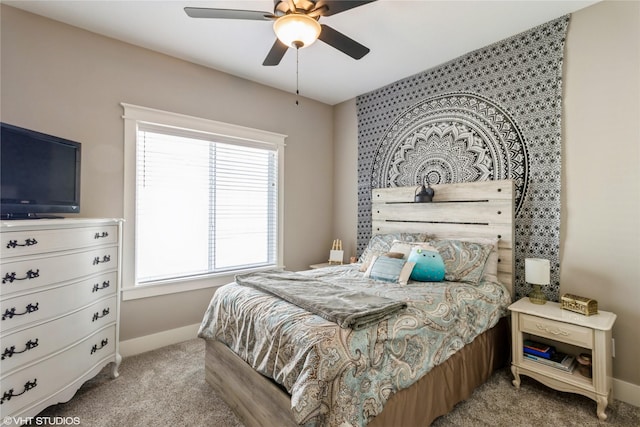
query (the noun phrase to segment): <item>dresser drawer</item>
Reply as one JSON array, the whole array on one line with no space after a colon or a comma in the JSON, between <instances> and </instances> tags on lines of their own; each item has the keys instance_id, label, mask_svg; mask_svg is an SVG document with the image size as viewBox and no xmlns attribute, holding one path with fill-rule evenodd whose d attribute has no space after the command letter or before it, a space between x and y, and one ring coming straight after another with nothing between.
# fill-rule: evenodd
<instances>
[{"instance_id":1,"label":"dresser drawer","mask_svg":"<svg viewBox=\"0 0 640 427\"><path fill-rule=\"evenodd\" d=\"M118 269L118 247L113 246L78 252L62 252L46 256L35 256L17 260L3 262L0 271L1 282L0 287L0 295L6 296L12 293L21 292L42 286L68 281L105 271Z\"/></svg>"},{"instance_id":2,"label":"dresser drawer","mask_svg":"<svg viewBox=\"0 0 640 427\"><path fill-rule=\"evenodd\" d=\"M53 288L43 291L31 293L10 298L3 298L0 302L0 312L1 316L0 326L3 336L11 330L56 317L83 307L97 300L110 295L116 295L117 283L117 272L109 272L90 277L81 281Z\"/></svg>"},{"instance_id":3,"label":"dresser drawer","mask_svg":"<svg viewBox=\"0 0 640 427\"><path fill-rule=\"evenodd\" d=\"M0 363L0 372L5 373L13 369L53 353L83 339L94 331L116 321L116 308L117 300L115 294L97 302L81 310L47 323L10 334L3 335L0 347L2 353Z\"/></svg>"},{"instance_id":4,"label":"dresser drawer","mask_svg":"<svg viewBox=\"0 0 640 427\"><path fill-rule=\"evenodd\" d=\"M0 396L2 400L1 408L3 415L13 414L17 413L24 408L51 396L76 380L96 365L107 362L111 358L115 359L115 351L116 339L115 326L111 326L98 332L65 351L54 356L48 358L35 365L4 375L0 378Z\"/></svg>"},{"instance_id":5,"label":"dresser drawer","mask_svg":"<svg viewBox=\"0 0 640 427\"><path fill-rule=\"evenodd\" d=\"M63 229L37 230L25 231L7 231L2 233L0 248L0 255L2 259L19 256L24 256L56 251L81 248L99 245L110 244L116 244L118 237L118 227L115 225L106 225L102 226Z\"/></svg>"},{"instance_id":6,"label":"dresser drawer","mask_svg":"<svg viewBox=\"0 0 640 427\"><path fill-rule=\"evenodd\" d=\"M593 334L592 329L580 326L539 317L526 314L520 314L520 331L536 335L542 337L563 342L586 348L593 348Z\"/></svg>"}]
</instances>

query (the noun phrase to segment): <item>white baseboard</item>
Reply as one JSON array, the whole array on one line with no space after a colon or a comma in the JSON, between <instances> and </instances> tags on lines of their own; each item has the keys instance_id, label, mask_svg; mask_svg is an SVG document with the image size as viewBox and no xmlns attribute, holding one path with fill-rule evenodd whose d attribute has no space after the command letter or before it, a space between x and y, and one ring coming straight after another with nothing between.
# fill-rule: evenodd
<instances>
[{"instance_id":1,"label":"white baseboard","mask_svg":"<svg viewBox=\"0 0 640 427\"><path fill-rule=\"evenodd\" d=\"M622 401L635 406L640 407L640 385L637 385L613 378L613 390L614 398L618 400Z\"/></svg>"},{"instance_id":2,"label":"white baseboard","mask_svg":"<svg viewBox=\"0 0 640 427\"><path fill-rule=\"evenodd\" d=\"M196 338L200 323L198 323L149 335L143 336L120 342L119 350L121 355L125 357L131 356L157 349L162 347Z\"/></svg>"},{"instance_id":3,"label":"white baseboard","mask_svg":"<svg viewBox=\"0 0 640 427\"><path fill-rule=\"evenodd\" d=\"M142 353L173 344L196 338L200 323L173 329L120 342L120 354L124 357L131 356ZM632 405L640 407L640 386L617 379L613 378L614 398Z\"/></svg>"}]
</instances>

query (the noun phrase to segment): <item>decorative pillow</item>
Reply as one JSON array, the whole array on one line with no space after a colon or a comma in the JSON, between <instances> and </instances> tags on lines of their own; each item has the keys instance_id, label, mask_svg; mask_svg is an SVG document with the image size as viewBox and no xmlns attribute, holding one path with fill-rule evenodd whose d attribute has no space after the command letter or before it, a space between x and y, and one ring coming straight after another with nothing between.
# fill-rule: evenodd
<instances>
[{"instance_id":1,"label":"decorative pillow","mask_svg":"<svg viewBox=\"0 0 640 427\"><path fill-rule=\"evenodd\" d=\"M369 277L375 280L398 283L402 285L406 285L414 267L414 263L408 262L402 259L392 258L384 256L374 256L365 274L365 277Z\"/></svg>"},{"instance_id":2,"label":"decorative pillow","mask_svg":"<svg viewBox=\"0 0 640 427\"><path fill-rule=\"evenodd\" d=\"M443 280L445 276L445 265L442 257L436 248L427 245L421 246L416 245L411 251L408 257L408 261L415 263L415 265L410 276L412 280L424 282L438 282Z\"/></svg>"},{"instance_id":3,"label":"decorative pillow","mask_svg":"<svg viewBox=\"0 0 640 427\"><path fill-rule=\"evenodd\" d=\"M381 234L372 236L367 247L363 252L359 260L362 264L360 271L366 271L370 263L373 256L379 256L390 251L391 244L395 240L410 242L423 242L430 238L429 234L421 233L392 233L388 234Z\"/></svg>"},{"instance_id":4,"label":"decorative pillow","mask_svg":"<svg viewBox=\"0 0 640 427\"><path fill-rule=\"evenodd\" d=\"M499 257L498 248L498 238L475 238L477 237L464 238L452 237L451 239L459 240L462 241L479 243L485 245L491 245L492 248L486 261L481 280L484 280L492 282L499 283L497 275L498 275L498 261Z\"/></svg>"},{"instance_id":5,"label":"decorative pillow","mask_svg":"<svg viewBox=\"0 0 640 427\"><path fill-rule=\"evenodd\" d=\"M405 258L405 254L401 252L395 252L391 251L384 254L382 255L391 258L399 259L403 259Z\"/></svg>"},{"instance_id":6,"label":"decorative pillow","mask_svg":"<svg viewBox=\"0 0 640 427\"><path fill-rule=\"evenodd\" d=\"M406 242L398 240L394 240L389 251L393 253L402 253L404 259L408 259L409 255L413 248L420 247L424 247L433 249L434 248L425 242Z\"/></svg>"},{"instance_id":7,"label":"decorative pillow","mask_svg":"<svg viewBox=\"0 0 640 427\"><path fill-rule=\"evenodd\" d=\"M493 247L492 245L487 245L474 242L467 242L459 240L433 240L428 243L435 247L442 257L445 265L445 280L450 281L468 282L472 284L476 284L480 281L488 257Z\"/></svg>"}]
</instances>

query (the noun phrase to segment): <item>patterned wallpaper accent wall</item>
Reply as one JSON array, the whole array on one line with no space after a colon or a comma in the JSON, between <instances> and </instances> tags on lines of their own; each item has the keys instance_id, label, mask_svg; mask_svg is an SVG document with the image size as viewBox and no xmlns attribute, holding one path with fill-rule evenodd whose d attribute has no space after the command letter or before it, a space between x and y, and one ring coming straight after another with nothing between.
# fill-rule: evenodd
<instances>
[{"instance_id":1,"label":"patterned wallpaper accent wall","mask_svg":"<svg viewBox=\"0 0 640 427\"><path fill-rule=\"evenodd\" d=\"M524 259L528 257L546 258L551 261L551 286L543 288L549 299L557 301L559 288L559 263L561 166L562 70L565 38L570 16L567 15L436 67L356 98L358 124L358 254L364 250L371 235L371 189L376 188L417 185L427 179L433 184L490 180L513 179L516 187L515 250L516 298L527 295L531 288L524 282Z\"/></svg>"}]
</instances>

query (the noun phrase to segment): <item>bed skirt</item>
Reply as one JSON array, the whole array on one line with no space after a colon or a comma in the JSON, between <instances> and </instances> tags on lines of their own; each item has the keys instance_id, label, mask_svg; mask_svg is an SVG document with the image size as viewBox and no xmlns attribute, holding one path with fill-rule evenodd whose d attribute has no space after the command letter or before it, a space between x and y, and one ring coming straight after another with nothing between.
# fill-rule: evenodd
<instances>
[{"instance_id":1,"label":"bed skirt","mask_svg":"<svg viewBox=\"0 0 640 427\"><path fill-rule=\"evenodd\" d=\"M444 362L434 368L409 388L400 391L391 397L385 405L383 412L369 423L368 427L383 427L398 425L405 427L418 426L428 426L438 417L451 411L456 404L468 398L475 388L487 381L495 370L507 365L510 353L510 332L508 317L503 317L496 326L480 335L471 343L464 347ZM220 395L247 427L296 426L290 408L290 396L277 384L257 372L220 342L207 340L206 344L205 365L205 379Z\"/></svg>"}]
</instances>

